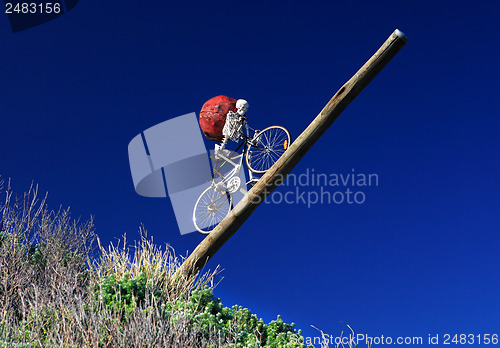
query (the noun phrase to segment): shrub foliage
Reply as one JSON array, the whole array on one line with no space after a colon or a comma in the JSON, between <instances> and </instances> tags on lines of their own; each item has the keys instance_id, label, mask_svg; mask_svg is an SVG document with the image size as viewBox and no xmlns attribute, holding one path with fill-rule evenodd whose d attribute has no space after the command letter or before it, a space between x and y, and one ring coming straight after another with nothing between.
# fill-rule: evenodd
<instances>
[{"instance_id":1,"label":"shrub foliage","mask_svg":"<svg viewBox=\"0 0 500 348\"><path fill-rule=\"evenodd\" d=\"M240 306L224 307L221 300L213 296L213 280L220 270L186 278L173 276L182 262L168 245L164 251L149 239L144 229L140 228L140 241L129 247L124 236L122 242L104 249L95 233L92 220L82 223L71 219L69 210L49 212L43 199L37 199L37 188L31 188L23 197L14 199L9 186L4 193L5 199L0 205L0 347L201 347L304 347L302 334L279 317L267 325L247 309Z\"/></svg>"}]
</instances>

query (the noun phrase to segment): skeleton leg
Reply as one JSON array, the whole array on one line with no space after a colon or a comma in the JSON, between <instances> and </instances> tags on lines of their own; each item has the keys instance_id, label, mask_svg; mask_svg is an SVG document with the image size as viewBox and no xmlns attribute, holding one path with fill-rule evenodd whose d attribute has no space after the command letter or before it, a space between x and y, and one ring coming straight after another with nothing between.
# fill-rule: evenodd
<instances>
[{"instance_id":1,"label":"skeleton leg","mask_svg":"<svg viewBox=\"0 0 500 348\"><path fill-rule=\"evenodd\" d=\"M224 136L223 140L221 144L222 145L216 144L215 145L214 154L216 159L218 158L218 154L224 150L227 143L229 139L227 136Z\"/></svg>"}]
</instances>

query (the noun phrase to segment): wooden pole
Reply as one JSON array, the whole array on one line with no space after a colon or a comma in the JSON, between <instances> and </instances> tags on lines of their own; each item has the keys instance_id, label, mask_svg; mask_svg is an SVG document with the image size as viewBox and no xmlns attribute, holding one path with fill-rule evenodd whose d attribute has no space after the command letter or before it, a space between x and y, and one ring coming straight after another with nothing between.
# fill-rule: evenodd
<instances>
[{"instance_id":1,"label":"wooden pole","mask_svg":"<svg viewBox=\"0 0 500 348\"><path fill-rule=\"evenodd\" d=\"M177 272L176 276L186 276L196 274L220 248L239 228L274 189L282 183L293 168L333 123L342 112L400 50L407 42L407 38L403 33L396 29L377 51L331 99L319 114L294 142L290 146L278 161L270 168L244 197L216 227L195 249L183 263Z\"/></svg>"}]
</instances>

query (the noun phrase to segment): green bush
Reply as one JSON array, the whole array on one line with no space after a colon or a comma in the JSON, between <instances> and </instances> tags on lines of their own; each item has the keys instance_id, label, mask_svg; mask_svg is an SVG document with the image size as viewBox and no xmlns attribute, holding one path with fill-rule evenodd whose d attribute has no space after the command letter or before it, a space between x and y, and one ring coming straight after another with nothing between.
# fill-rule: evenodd
<instances>
[{"instance_id":1,"label":"green bush","mask_svg":"<svg viewBox=\"0 0 500 348\"><path fill-rule=\"evenodd\" d=\"M120 313L123 323L129 319L134 310L149 311L152 302L145 306L148 294L152 297L162 310L165 323L181 321L187 316L189 325L198 329L207 340L215 333L223 337L223 342L231 342L224 346L230 348L251 347L304 348L304 340L300 331L294 330L294 324L285 324L280 316L267 325L247 308L236 305L231 308L224 307L220 299L213 296L213 289L207 286L202 289L195 290L189 295L174 302L164 301L161 291L154 291L154 285L146 278L145 273L141 273L136 279L132 278L127 272L120 281L113 274L103 279L99 286L95 288L95 300L103 302L105 308Z\"/></svg>"},{"instance_id":2,"label":"green bush","mask_svg":"<svg viewBox=\"0 0 500 348\"><path fill-rule=\"evenodd\" d=\"M175 303L167 303L166 308L168 313L177 313L185 310L191 317L191 325L196 325L200 327L202 333L208 338L213 332L217 332L226 337L227 341L234 342L227 345L227 347L235 348L244 347L255 347L300 348L304 347L304 340L300 331L294 330L294 324L288 324L284 323L280 316L268 325L267 325L247 308L236 305L231 308L223 307L221 300L213 296L213 290L209 286L202 289L193 291L188 301L182 300Z\"/></svg>"},{"instance_id":3,"label":"green bush","mask_svg":"<svg viewBox=\"0 0 500 348\"><path fill-rule=\"evenodd\" d=\"M177 348L186 347L209 348L221 347L234 348L243 347L304 348L304 339L292 324L285 324L280 316L268 325L249 310L240 306L224 307L220 299L214 296L210 285L218 271L187 277L175 277L181 261L169 247L164 251L141 233L141 241L134 246L135 252L131 255L124 238L123 245L111 246L106 250L99 244L100 253L97 259L92 258L96 236L92 221L83 224L71 219L68 209L50 213L42 201L38 207L35 190L27 193L22 200L11 202L11 192L7 192L5 203L0 203L0 347L143 347L156 346Z\"/></svg>"},{"instance_id":4,"label":"green bush","mask_svg":"<svg viewBox=\"0 0 500 348\"><path fill-rule=\"evenodd\" d=\"M100 284L94 288L95 299L98 301L102 301L107 308L122 313L122 320L126 320L135 308L139 307L144 304L147 295L152 295L159 301L161 301L161 291L153 289L151 280L148 285L145 273L141 273L137 278L131 278L129 274L125 273L122 280L116 280L114 273L102 280Z\"/></svg>"}]
</instances>

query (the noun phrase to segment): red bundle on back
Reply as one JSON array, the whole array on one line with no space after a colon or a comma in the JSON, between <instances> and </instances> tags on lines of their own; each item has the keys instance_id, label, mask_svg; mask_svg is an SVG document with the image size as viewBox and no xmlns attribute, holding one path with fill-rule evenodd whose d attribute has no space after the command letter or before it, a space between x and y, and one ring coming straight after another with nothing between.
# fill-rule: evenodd
<instances>
[{"instance_id":1,"label":"red bundle on back","mask_svg":"<svg viewBox=\"0 0 500 348\"><path fill-rule=\"evenodd\" d=\"M202 107L199 120L200 126L205 136L209 139L218 142L222 142L223 138L222 130L225 124L227 112L231 111L236 112L236 104L237 100L221 95L208 100Z\"/></svg>"}]
</instances>

